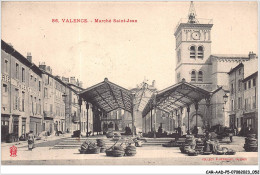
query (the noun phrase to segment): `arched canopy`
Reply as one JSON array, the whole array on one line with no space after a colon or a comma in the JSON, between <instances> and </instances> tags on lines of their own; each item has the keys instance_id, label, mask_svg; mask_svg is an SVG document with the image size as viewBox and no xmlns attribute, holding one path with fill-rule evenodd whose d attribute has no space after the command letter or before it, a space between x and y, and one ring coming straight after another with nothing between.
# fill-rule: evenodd
<instances>
[{"instance_id":1,"label":"arched canopy","mask_svg":"<svg viewBox=\"0 0 260 175\"><path fill-rule=\"evenodd\" d=\"M126 111L131 112L132 112L133 101L133 97L130 91L122 87L111 82L106 78L105 77L104 81L88 88L79 93L80 98L82 98L86 101L103 110L107 113L120 108Z\"/></svg>"},{"instance_id":2,"label":"arched canopy","mask_svg":"<svg viewBox=\"0 0 260 175\"><path fill-rule=\"evenodd\" d=\"M189 83L185 82L184 78L181 82L167 88L158 92L158 94L154 94L145 107L142 114L143 117L147 115L150 111L154 109L154 107L165 112L170 113L175 110L178 109L189 106L204 99L209 99L211 94L212 93L208 91Z\"/></svg>"}]
</instances>

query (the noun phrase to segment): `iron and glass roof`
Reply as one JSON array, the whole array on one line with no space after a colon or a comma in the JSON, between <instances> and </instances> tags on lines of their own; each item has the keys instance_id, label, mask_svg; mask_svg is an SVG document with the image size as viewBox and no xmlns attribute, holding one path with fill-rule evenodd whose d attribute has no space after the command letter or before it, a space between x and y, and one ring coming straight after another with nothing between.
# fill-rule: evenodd
<instances>
[{"instance_id":1,"label":"iron and glass roof","mask_svg":"<svg viewBox=\"0 0 260 175\"><path fill-rule=\"evenodd\" d=\"M131 112L132 112L133 100L133 96L130 90L128 90L122 87L111 82L110 82L106 77L104 81L86 89L79 93L80 97L94 105L103 110L107 113L120 108L126 111Z\"/></svg>"},{"instance_id":2,"label":"iron and glass roof","mask_svg":"<svg viewBox=\"0 0 260 175\"><path fill-rule=\"evenodd\" d=\"M149 111L153 110L155 106L160 110L166 112L166 113L170 113L182 107L186 107L197 102L201 101L202 99L206 99L210 97L211 93L211 92L205 90L192 84L188 83L183 79L182 82L176 84L158 92L158 93L153 95L146 105L142 113L143 117L147 115Z\"/></svg>"}]
</instances>

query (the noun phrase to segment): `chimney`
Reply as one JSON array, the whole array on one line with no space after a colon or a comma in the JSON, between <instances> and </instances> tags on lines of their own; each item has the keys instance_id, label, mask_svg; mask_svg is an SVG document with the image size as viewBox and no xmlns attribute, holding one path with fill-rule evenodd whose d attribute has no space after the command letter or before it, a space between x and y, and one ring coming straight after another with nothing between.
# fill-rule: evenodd
<instances>
[{"instance_id":1,"label":"chimney","mask_svg":"<svg viewBox=\"0 0 260 175\"><path fill-rule=\"evenodd\" d=\"M256 54L252 51L253 52L249 52L249 59L255 59L256 58Z\"/></svg>"},{"instance_id":2,"label":"chimney","mask_svg":"<svg viewBox=\"0 0 260 175\"><path fill-rule=\"evenodd\" d=\"M27 60L32 63L32 57L30 52L27 52Z\"/></svg>"},{"instance_id":3,"label":"chimney","mask_svg":"<svg viewBox=\"0 0 260 175\"><path fill-rule=\"evenodd\" d=\"M66 83L69 83L69 78L63 77L62 75L62 81Z\"/></svg>"},{"instance_id":4,"label":"chimney","mask_svg":"<svg viewBox=\"0 0 260 175\"><path fill-rule=\"evenodd\" d=\"M48 67L46 69L48 73L52 74L52 70L50 66L46 66Z\"/></svg>"},{"instance_id":5,"label":"chimney","mask_svg":"<svg viewBox=\"0 0 260 175\"><path fill-rule=\"evenodd\" d=\"M70 83L76 85L76 81L75 77L70 77Z\"/></svg>"},{"instance_id":6,"label":"chimney","mask_svg":"<svg viewBox=\"0 0 260 175\"><path fill-rule=\"evenodd\" d=\"M152 87L155 87L155 80L153 80L152 83Z\"/></svg>"},{"instance_id":7,"label":"chimney","mask_svg":"<svg viewBox=\"0 0 260 175\"><path fill-rule=\"evenodd\" d=\"M83 82L81 80L79 83L79 87L83 88L81 87L83 87Z\"/></svg>"},{"instance_id":8,"label":"chimney","mask_svg":"<svg viewBox=\"0 0 260 175\"><path fill-rule=\"evenodd\" d=\"M46 67L45 62L41 62L43 63L39 63L39 68L46 71Z\"/></svg>"},{"instance_id":9,"label":"chimney","mask_svg":"<svg viewBox=\"0 0 260 175\"><path fill-rule=\"evenodd\" d=\"M13 45L10 43L8 43L9 46L13 48Z\"/></svg>"}]
</instances>

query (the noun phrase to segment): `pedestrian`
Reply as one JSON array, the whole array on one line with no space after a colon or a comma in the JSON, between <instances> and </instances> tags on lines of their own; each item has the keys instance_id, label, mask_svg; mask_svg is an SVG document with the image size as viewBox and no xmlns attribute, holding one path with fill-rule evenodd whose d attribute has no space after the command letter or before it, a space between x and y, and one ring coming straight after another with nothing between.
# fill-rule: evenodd
<instances>
[{"instance_id":1,"label":"pedestrian","mask_svg":"<svg viewBox=\"0 0 260 175\"><path fill-rule=\"evenodd\" d=\"M236 137L237 133L237 129L235 125L234 130L234 134Z\"/></svg>"},{"instance_id":2,"label":"pedestrian","mask_svg":"<svg viewBox=\"0 0 260 175\"><path fill-rule=\"evenodd\" d=\"M230 142L234 141L233 140L232 135L234 134L230 133L229 138L230 136Z\"/></svg>"},{"instance_id":3,"label":"pedestrian","mask_svg":"<svg viewBox=\"0 0 260 175\"><path fill-rule=\"evenodd\" d=\"M28 136L28 149L31 150L35 147L34 145L34 141L35 137L33 133L33 131L30 131L29 135Z\"/></svg>"}]
</instances>

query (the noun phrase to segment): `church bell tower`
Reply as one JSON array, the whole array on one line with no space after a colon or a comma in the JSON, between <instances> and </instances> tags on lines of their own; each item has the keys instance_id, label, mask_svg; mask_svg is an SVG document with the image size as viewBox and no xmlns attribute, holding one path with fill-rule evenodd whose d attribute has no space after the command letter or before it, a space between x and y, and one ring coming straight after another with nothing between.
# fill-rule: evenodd
<instances>
[{"instance_id":1,"label":"church bell tower","mask_svg":"<svg viewBox=\"0 0 260 175\"><path fill-rule=\"evenodd\" d=\"M208 90L211 90L211 86L212 82L211 77L211 64L209 59L211 52L211 29L213 25L211 20L202 19L198 19L196 13L193 1L191 2L189 11L187 19L181 19L176 28L174 33L176 41L176 49L175 47L176 55L176 66L175 70L176 76L176 82L180 82L184 77L186 81Z\"/></svg>"}]
</instances>

